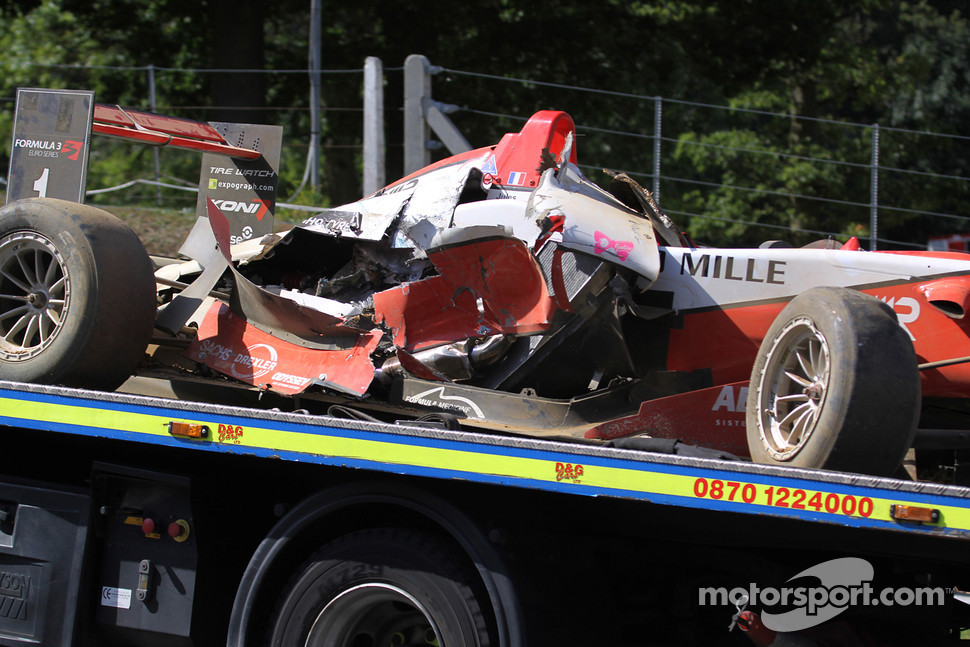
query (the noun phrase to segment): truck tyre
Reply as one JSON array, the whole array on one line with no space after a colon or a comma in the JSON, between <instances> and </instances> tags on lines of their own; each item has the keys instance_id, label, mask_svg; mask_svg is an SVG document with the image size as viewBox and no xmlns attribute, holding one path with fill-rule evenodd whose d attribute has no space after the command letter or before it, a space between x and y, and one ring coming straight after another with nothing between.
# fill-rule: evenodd
<instances>
[{"instance_id":1,"label":"truck tyre","mask_svg":"<svg viewBox=\"0 0 970 647\"><path fill-rule=\"evenodd\" d=\"M0 209L0 379L110 390L120 385L135 370L151 338L155 313L155 289L152 263L137 236L117 218L97 208L63 200L36 198L13 202Z\"/></svg>"},{"instance_id":2,"label":"truck tyre","mask_svg":"<svg viewBox=\"0 0 970 647\"><path fill-rule=\"evenodd\" d=\"M895 472L914 439L920 408L920 380L913 345L889 306L869 295L845 288L814 288L796 297L780 313L762 341L752 371L746 410L747 441L754 462L885 475Z\"/></svg>"},{"instance_id":3,"label":"truck tyre","mask_svg":"<svg viewBox=\"0 0 970 647\"><path fill-rule=\"evenodd\" d=\"M271 623L268 644L277 647L296 645L311 647L348 647L356 645L436 645L440 647L484 646L491 644L484 613L475 592L473 572L463 567L455 550L433 536L419 531L400 529L370 529L343 536L324 546L303 565L285 593Z\"/></svg>"}]
</instances>

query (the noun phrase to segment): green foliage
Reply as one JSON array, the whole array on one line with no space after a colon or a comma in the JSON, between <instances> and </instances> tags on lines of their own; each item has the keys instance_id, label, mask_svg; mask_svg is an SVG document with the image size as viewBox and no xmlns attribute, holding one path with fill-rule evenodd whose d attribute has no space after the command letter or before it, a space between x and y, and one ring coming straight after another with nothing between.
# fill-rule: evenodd
<instances>
[{"instance_id":1,"label":"green foliage","mask_svg":"<svg viewBox=\"0 0 970 647\"><path fill-rule=\"evenodd\" d=\"M434 77L435 98L474 109L451 117L473 145L492 144L536 109L568 110L580 127L579 160L636 174L647 187L653 166L654 96L663 96L663 205L698 239L711 244L755 244L771 237L806 243L824 232L868 236L872 124L880 124L878 201L880 209L880 238L920 242L932 234L968 229L961 218L939 218L926 214L961 214L969 196L970 158L964 141L909 132L965 134L970 113L970 30L963 4L954 0L793 0L786 2L711 0L560 2L553 5L517 0L381 2L324 3L323 68L360 71L366 56L378 56L387 66L385 91L389 180L401 175L401 65L409 54L420 53L447 70ZM307 68L310 5L303 0L280 0L269 7L259 0L209 0L189 6L177 0L24 0L0 7L0 100L0 140L9 141L14 93L18 86L89 88L101 101L148 108L148 66L154 66L159 112L215 121L228 114L285 126L280 195L321 205L345 203L360 196L361 74L324 74L324 182L315 195L301 187L310 133L307 74L211 74L195 71L218 66L298 71ZM98 139L88 186L107 186L155 174L152 151ZM162 150L162 175L194 183L198 172L197 155ZM154 202L156 189L143 186L123 199ZM191 195L168 191L164 198L191 203ZM592 94L570 87L611 90L624 94ZM501 82L493 76L540 83Z\"/></svg>"}]
</instances>

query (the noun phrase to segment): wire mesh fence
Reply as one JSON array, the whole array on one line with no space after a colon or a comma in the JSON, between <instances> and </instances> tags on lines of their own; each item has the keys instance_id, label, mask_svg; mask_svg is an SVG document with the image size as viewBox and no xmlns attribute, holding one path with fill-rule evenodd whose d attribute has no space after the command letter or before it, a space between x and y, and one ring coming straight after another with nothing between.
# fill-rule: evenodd
<instances>
[{"instance_id":1,"label":"wire mesh fence","mask_svg":"<svg viewBox=\"0 0 970 647\"><path fill-rule=\"evenodd\" d=\"M970 156L965 151L969 137L794 114L785 111L738 105L722 105L446 68L433 68L435 99L461 108L450 117L475 147L493 144L506 132L517 131L535 109L560 109L570 113L577 124L580 167L597 182L600 168L624 171L656 194L662 207L698 239L735 240L747 244L770 238L792 238L795 244L822 237L860 236L873 248L925 248L928 237L970 230L963 206L970 190ZM137 108L208 121L230 112L245 121L284 125L284 153L281 161L280 200L310 206L326 206L335 186L360 175L363 122L362 69L323 71L323 184L319 195L296 192L305 174L311 131L306 93L308 70L177 69L157 67L29 66L20 85L31 85L32 72L40 68L61 87L86 87L96 83L109 88L97 100L111 102L111 87L123 87L146 98ZM119 142L98 140L92 151L91 199L102 200L117 186L129 202L162 199L173 208L189 208L195 203L189 188L197 184L198 160L190 154L163 150L159 176L155 176L149 151ZM228 75L242 79L262 74L290 90L273 92L264 105L250 108L185 100L202 95L209 75ZM385 93L387 178L394 178L401 154L400 97ZM387 89L400 88L401 68L384 68ZM13 96L0 98L5 115L13 112Z\"/></svg>"}]
</instances>

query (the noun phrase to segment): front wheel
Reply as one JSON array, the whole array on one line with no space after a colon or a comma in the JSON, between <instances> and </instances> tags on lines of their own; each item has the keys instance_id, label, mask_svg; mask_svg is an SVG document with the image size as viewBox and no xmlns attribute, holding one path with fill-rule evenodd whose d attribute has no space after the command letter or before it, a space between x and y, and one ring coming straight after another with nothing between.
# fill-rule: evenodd
<instances>
[{"instance_id":1,"label":"front wheel","mask_svg":"<svg viewBox=\"0 0 970 647\"><path fill-rule=\"evenodd\" d=\"M374 529L356 532L337 539L323 547L306 562L291 583L274 615L269 634L269 645L276 647L299 645L308 647L401 646L473 647L491 645L484 607L476 593L475 574L462 563L457 552L435 537L419 531L400 529Z\"/></svg>"},{"instance_id":2,"label":"front wheel","mask_svg":"<svg viewBox=\"0 0 970 647\"><path fill-rule=\"evenodd\" d=\"M754 462L887 475L895 471L913 441L920 409L920 381L913 345L890 308L873 297L846 288L815 288L796 297L784 308L766 334L753 367L747 404L746 422L749 451Z\"/></svg>"}]
</instances>

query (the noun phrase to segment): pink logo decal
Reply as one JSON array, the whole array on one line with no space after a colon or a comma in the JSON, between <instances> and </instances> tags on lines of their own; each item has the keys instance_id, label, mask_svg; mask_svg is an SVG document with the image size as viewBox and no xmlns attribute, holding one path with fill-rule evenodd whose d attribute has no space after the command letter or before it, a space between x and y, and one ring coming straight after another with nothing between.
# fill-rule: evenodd
<instances>
[{"instance_id":1,"label":"pink logo decal","mask_svg":"<svg viewBox=\"0 0 970 647\"><path fill-rule=\"evenodd\" d=\"M600 255L611 249L621 261L625 261L634 247L634 243L627 241L615 241L610 238L600 231L596 231L594 235L595 239L595 252Z\"/></svg>"},{"instance_id":2,"label":"pink logo decal","mask_svg":"<svg viewBox=\"0 0 970 647\"><path fill-rule=\"evenodd\" d=\"M82 150L83 146L83 142L72 140L65 140L62 153L72 153L66 157L73 161L77 161Z\"/></svg>"}]
</instances>

